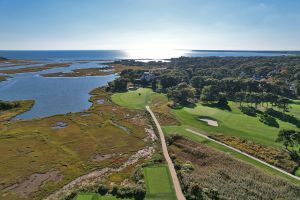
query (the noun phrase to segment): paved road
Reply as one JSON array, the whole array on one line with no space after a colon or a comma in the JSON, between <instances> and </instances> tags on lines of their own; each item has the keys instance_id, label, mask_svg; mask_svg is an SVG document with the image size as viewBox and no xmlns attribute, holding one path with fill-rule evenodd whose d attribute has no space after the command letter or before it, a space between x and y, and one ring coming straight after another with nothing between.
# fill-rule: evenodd
<instances>
[{"instance_id":1,"label":"paved road","mask_svg":"<svg viewBox=\"0 0 300 200\"><path fill-rule=\"evenodd\" d=\"M186 129L186 131L190 132L196 135L203 137L208 140L212 141L219 144L231 149L232 150L244 155L261 163L271 168L287 175L291 177L300 181L300 177L295 176L285 171L270 164L255 157L250 155L235 148L218 141L208 137L207 136L200 133L192 130L190 129Z\"/></svg>"},{"instance_id":2,"label":"paved road","mask_svg":"<svg viewBox=\"0 0 300 200\"><path fill-rule=\"evenodd\" d=\"M185 198L182 192L181 188L176 172L173 164L171 159L170 158L167 148L164 135L160 125L154 114L151 110L149 106L146 106L146 109L150 114L155 123L158 130L162 146L163 154L167 162L172 179L176 194L178 200L185 200Z\"/></svg>"}]
</instances>

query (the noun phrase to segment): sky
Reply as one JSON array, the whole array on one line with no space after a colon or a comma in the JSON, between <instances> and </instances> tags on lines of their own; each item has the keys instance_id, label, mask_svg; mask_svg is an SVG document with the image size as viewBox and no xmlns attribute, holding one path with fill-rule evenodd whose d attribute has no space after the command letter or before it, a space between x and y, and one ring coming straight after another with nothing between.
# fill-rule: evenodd
<instances>
[{"instance_id":1,"label":"sky","mask_svg":"<svg viewBox=\"0 0 300 200\"><path fill-rule=\"evenodd\" d=\"M84 0L0 0L0 50L46 50L125 49L183 49L228 50L300 50L300 1L296 0Z\"/></svg>"}]
</instances>

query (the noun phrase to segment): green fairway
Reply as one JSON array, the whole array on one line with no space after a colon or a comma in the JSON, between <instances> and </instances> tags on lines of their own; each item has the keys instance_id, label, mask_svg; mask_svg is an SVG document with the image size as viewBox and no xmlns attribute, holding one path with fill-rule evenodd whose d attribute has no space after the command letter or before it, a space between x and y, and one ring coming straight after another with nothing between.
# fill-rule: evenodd
<instances>
[{"instance_id":1,"label":"green fairway","mask_svg":"<svg viewBox=\"0 0 300 200\"><path fill-rule=\"evenodd\" d=\"M281 147L281 143L276 143L275 140L277 136L280 129L298 129L295 125L285 122L276 119L280 126L279 128L271 127L260 122L258 117L253 117L243 114L238 108L238 104L230 101L230 106L232 111L223 110L216 108L201 105L199 102L195 108L184 108L176 110L172 110L173 113L180 122L184 125L197 128L204 132L208 134L215 134L222 133L222 134L234 136L251 140L265 145L277 147ZM212 118L217 120L219 125L218 127L214 127L210 126L205 122L199 121L198 116L204 116ZM289 114L291 114L297 117L300 117L300 105L293 104Z\"/></svg>"},{"instance_id":2,"label":"green fairway","mask_svg":"<svg viewBox=\"0 0 300 200\"><path fill-rule=\"evenodd\" d=\"M269 167L261 163L242 154L232 150L231 149L219 144L212 141L206 139L200 136L194 134L185 130L188 126L165 126L167 127L163 127L163 130L166 135L177 134L196 142L205 144L213 148L217 149L221 151L229 154L236 158L240 159L250 164L259 168L266 172L276 176L279 176L288 180L291 182L300 185L299 181L295 179Z\"/></svg>"},{"instance_id":3,"label":"green fairway","mask_svg":"<svg viewBox=\"0 0 300 200\"><path fill-rule=\"evenodd\" d=\"M147 190L146 199L149 200L157 200L161 199L168 200L176 200L176 197L171 178L167 166L157 166L153 167L148 167L144 168L144 172Z\"/></svg>"},{"instance_id":4,"label":"green fairway","mask_svg":"<svg viewBox=\"0 0 300 200\"><path fill-rule=\"evenodd\" d=\"M167 99L165 95L156 93L151 90L153 89L147 88L140 88L136 90L123 93L117 93L113 95L112 96L112 101L118 105L133 109L144 109L146 105L151 105L157 103L155 102L167 101Z\"/></svg>"}]
</instances>

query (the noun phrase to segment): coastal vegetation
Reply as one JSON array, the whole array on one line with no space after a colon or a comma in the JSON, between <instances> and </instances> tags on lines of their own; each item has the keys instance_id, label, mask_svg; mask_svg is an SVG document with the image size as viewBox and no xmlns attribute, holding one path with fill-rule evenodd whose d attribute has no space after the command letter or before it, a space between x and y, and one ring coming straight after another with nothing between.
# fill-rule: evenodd
<instances>
[{"instance_id":1,"label":"coastal vegetation","mask_svg":"<svg viewBox=\"0 0 300 200\"><path fill-rule=\"evenodd\" d=\"M110 183L121 184L124 180L129 178L134 171L134 166L145 159L150 156L153 150L149 147L150 143L146 142L145 128L149 128L148 124L148 120L143 111L135 110L131 110L113 104L110 100L110 93L106 93L104 89L98 88L91 92L91 102L94 104L87 111L76 113L69 113L65 115L58 115L34 120L7 122L0 123L0 149L2 153L0 167L1 187L0 195L6 199L21 199L25 198L34 199L40 199L44 198L52 193L52 198L57 199L63 196L68 196L74 191L79 191L84 181L86 186L98 185L99 180ZM108 170L103 177L103 170ZM68 187L63 188L66 183ZM116 170L121 171L115 174Z\"/></svg>"},{"instance_id":2,"label":"coastal vegetation","mask_svg":"<svg viewBox=\"0 0 300 200\"><path fill-rule=\"evenodd\" d=\"M0 57L0 61L7 61L9 59L2 57Z\"/></svg>"},{"instance_id":3,"label":"coastal vegetation","mask_svg":"<svg viewBox=\"0 0 300 200\"><path fill-rule=\"evenodd\" d=\"M7 80L8 76L0 76L0 82L3 81Z\"/></svg>"},{"instance_id":4,"label":"coastal vegetation","mask_svg":"<svg viewBox=\"0 0 300 200\"><path fill-rule=\"evenodd\" d=\"M143 68L139 66L129 66L118 64L114 64L105 67L97 68L85 68L72 70L71 72L60 72L54 73L42 74L42 76L47 77L72 77L91 76L103 76L118 73L122 72L124 70L139 70Z\"/></svg>"},{"instance_id":5,"label":"coastal vegetation","mask_svg":"<svg viewBox=\"0 0 300 200\"><path fill-rule=\"evenodd\" d=\"M69 67L70 63L51 63L49 64L45 64L41 66L31 67L27 67L15 69L4 69L0 70L0 73L3 74L13 74L24 73L37 72L49 69L60 67Z\"/></svg>"},{"instance_id":6,"label":"coastal vegetation","mask_svg":"<svg viewBox=\"0 0 300 200\"><path fill-rule=\"evenodd\" d=\"M300 191L299 187L293 185L282 179L271 176L236 159L226 154L208 147L204 144L196 143L174 135L172 144L169 146L170 152L173 156L174 163L182 185L183 190L187 199L238 199L296 199L300 196Z\"/></svg>"},{"instance_id":7,"label":"coastal vegetation","mask_svg":"<svg viewBox=\"0 0 300 200\"><path fill-rule=\"evenodd\" d=\"M1 101L0 99L0 122L7 121L16 116L29 110L30 110L34 103L35 102L31 100L15 101L9 101L11 102L5 101Z\"/></svg>"}]
</instances>

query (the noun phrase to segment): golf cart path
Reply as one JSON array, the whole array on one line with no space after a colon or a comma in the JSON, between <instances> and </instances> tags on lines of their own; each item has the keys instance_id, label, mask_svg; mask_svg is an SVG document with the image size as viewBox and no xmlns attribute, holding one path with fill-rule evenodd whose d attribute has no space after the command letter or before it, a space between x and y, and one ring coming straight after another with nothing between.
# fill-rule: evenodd
<instances>
[{"instance_id":1,"label":"golf cart path","mask_svg":"<svg viewBox=\"0 0 300 200\"><path fill-rule=\"evenodd\" d=\"M211 138L205 135L198 132L194 131L190 129L187 129L185 130L199 136L224 146L234 151L246 156L259 162L271 168L291 177L300 181L300 177L298 177L287 172L266 162L259 159L246 153L239 150L235 148L218 141Z\"/></svg>"},{"instance_id":2,"label":"golf cart path","mask_svg":"<svg viewBox=\"0 0 300 200\"><path fill-rule=\"evenodd\" d=\"M164 135L160 125L157 119L152 111L149 106L146 106L146 109L150 114L158 130L162 146L163 154L167 162L168 166L171 176L174 187L176 194L178 200L185 200L185 198L182 192L181 188L176 172L173 164L168 152L166 143Z\"/></svg>"}]
</instances>

